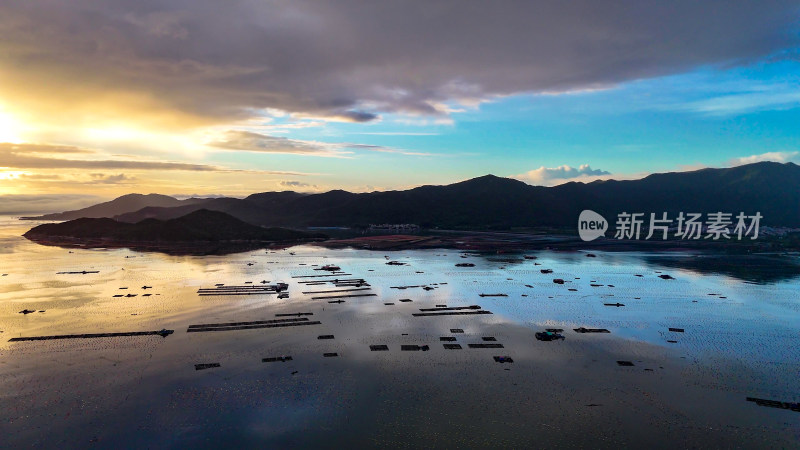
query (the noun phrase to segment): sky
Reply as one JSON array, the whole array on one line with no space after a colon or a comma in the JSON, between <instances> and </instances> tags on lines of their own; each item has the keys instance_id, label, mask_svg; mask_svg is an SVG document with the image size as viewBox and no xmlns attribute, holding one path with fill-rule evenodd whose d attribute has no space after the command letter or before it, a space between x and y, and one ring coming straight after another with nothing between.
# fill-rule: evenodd
<instances>
[{"instance_id":1,"label":"sky","mask_svg":"<svg viewBox=\"0 0 800 450\"><path fill-rule=\"evenodd\" d=\"M800 2L788 1L618 0L534 1L412 0L400 2L227 0L125 1L5 0L0 11L0 212L13 213L69 209L131 192L189 196L230 195L279 190L316 192L339 189L362 192L457 182L489 173L547 186L572 181L639 178L651 173L732 166L759 161L800 162Z\"/></svg>"}]
</instances>

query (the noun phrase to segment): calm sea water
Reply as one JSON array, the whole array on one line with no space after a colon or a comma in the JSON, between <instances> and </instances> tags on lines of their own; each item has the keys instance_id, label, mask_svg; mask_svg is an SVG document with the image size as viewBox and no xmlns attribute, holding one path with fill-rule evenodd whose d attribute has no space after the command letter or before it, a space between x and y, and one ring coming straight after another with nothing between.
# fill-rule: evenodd
<instances>
[{"instance_id":1,"label":"calm sea water","mask_svg":"<svg viewBox=\"0 0 800 450\"><path fill-rule=\"evenodd\" d=\"M118 249L79 250L37 245L19 237L32 223L6 218L0 221L0 425L2 446L85 447L273 446L277 447L349 445L431 447L561 444L602 447L625 445L671 446L701 443L714 447L750 443L784 445L798 439L798 413L746 403L747 396L797 402L800 397L800 283L797 256L776 257L630 253L534 252L535 260L516 255L474 255L452 250L423 250L386 253L301 246L279 251L261 250L222 256L175 256ZM187 334L188 325L277 319L276 314L302 312L321 325ZM304 292L342 289L331 286L301 284L323 264L334 264L370 285L367 291L313 294ZM289 283L289 299L271 295L199 297L196 290L217 285L260 285L262 281ZM175 329L174 335L10 342L13 337L158 330ZM458 306L478 305L494 314L477 316L416 317L411 314L437 305ZM564 342L536 342L532 333L551 327L566 328ZM341 304L311 297L366 292L376 296L344 298ZM440 337L455 336L463 350L444 350ZM574 333L576 327L606 328L612 333L600 335ZM470 349L468 343L502 342L503 349ZM429 352L400 351L402 344L430 345ZM293 361L262 363L262 358L291 355ZM497 364L492 356L512 356L514 364ZM373 344L389 345L389 352L370 352ZM196 371L195 364L219 363L219 367ZM617 360L633 361L634 367L618 366ZM99 273L57 274L85 270ZM406 265L386 265L392 259ZM455 267L465 261L475 267Z\"/></svg>"}]
</instances>

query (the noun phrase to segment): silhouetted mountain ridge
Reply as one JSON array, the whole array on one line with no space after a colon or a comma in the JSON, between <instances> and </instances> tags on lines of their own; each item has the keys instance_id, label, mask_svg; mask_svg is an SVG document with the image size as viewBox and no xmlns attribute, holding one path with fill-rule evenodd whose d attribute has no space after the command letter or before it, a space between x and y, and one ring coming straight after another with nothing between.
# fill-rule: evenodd
<instances>
[{"instance_id":1,"label":"silhouetted mountain ridge","mask_svg":"<svg viewBox=\"0 0 800 450\"><path fill-rule=\"evenodd\" d=\"M553 187L531 186L518 180L487 175L444 186L427 185L400 191L358 193L336 190L318 194L302 194L290 191L253 194L244 199L224 198L200 200L175 206L153 205L108 216L127 222L138 222L146 218L173 219L202 208L224 212L251 224L288 227L365 225L372 223L414 223L424 227L471 229L502 229L539 226L574 227L581 210L591 209L605 216L612 226L619 212L661 213L667 212L672 219L680 212L697 212L705 214L716 212L762 214L764 225L800 227L800 166L790 163L761 162L737 167L653 174L638 180L607 180L588 183L572 182Z\"/></svg>"},{"instance_id":2,"label":"silhouetted mountain ridge","mask_svg":"<svg viewBox=\"0 0 800 450\"><path fill-rule=\"evenodd\" d=\"M121 243L160 242L202 242L247 241L282 242L324 238L320 233L310 233L282 228L265 228L246 223L223 212L201 209L177 218L164 221L151 218L145 219L137 223L126 223L107 218L82 218L60 223L42 224L28 231L24 236L33 240L58 240L63 238L81 240L100 240Z\"/></svg>"},{"instance_id":3,"label":"silhouetted mountain ridge","mask_svg":"<svg viewBox=\"0 0 800 450\"><path fill-rule=\"evenodd\" d=\"M156 194L138 194L134 193L124 195L113 200L77 210L56 213L33 217L25 217L22 219L39 220L69 220L81 218L90 218L111 217L133 211L137 211L146 207L179 207L177 206L201 203L207 199L192 198L184 200L180 200L166 195Z\"/></svg>"}]
</instances>

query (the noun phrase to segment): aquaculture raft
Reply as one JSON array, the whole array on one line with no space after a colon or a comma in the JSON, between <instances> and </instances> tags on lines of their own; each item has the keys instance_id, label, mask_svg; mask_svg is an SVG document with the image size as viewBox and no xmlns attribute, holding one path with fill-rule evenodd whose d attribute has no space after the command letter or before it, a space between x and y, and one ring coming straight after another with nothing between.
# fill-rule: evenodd
<instances>
[{"instance_id":1,"label":"aquaculture raft","mask_svg":"<svg viewBox=\"0 0 800 450\"><path fill-rule=\"evenodd\" d=\"M229 323L207 324L190 325L187 330L187 333L198 332L223 331L253 329L297 326L314 325L318 325L322 323L318 321L310 321L304 317L302 318L278 319L261 321L239 322Z\"/></svg>"},{"instance_id":2,"label":"aquaculture raft","mask_svg":"<svg viewBox=\"0 0 800 450\"><path fill-rule=\"evenodd\" d=\"M289 287L280 283L276 285L267 285L263 286L251 285L224 286L217 286L214 288L202 288L198 289L197 294L200 296L221 296L250 295L273 294L286 290Z\"/></svg>"},{"instance_id":3,"label":"aquaculture raft","mask_svg":"<svg viewBox=\"0 0 800 450\"><path fill-rule=\"evenodd\" d=\"M165 337L175 332L173 330L162 330L158 331L150 331L128 332L105 333L85 334L62 335L27 337L21 337L11 338L8 342L31 341L47 340L68 339L95 338L114 337L143 336L157 335Z\"/></svg>"},{"instance_id":4,"label":"aquaculture raft","mask_svg":"<svg viewBox=\"0 0 800 450\"><path fill-rule=\"evenodd\" d=\"M478 310L474 311L456 311L434 312L430 312L414 313L411 315L417 317L428 316L435 316L458 315L473 315L494 314L490 311L486 310Z\"/></svg>"}]
</instances>

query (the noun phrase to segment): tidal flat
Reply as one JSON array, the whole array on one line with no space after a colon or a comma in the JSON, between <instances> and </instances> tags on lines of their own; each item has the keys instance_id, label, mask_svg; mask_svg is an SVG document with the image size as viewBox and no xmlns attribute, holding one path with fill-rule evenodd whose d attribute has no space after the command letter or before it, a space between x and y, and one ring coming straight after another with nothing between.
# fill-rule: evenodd
<instances>
[{"instance_id":1,"label":"tidal flat","mask_svg":"<svg viewBox=\"0 0 800 450\"><path fill-rule=\"evenodd\" d=\"M227 255L178 256L124 249L70 249L37 245L19 236L31 225L7 219L0 221L0 426L3 447L85 448L286 447L510 447L789 448L800 442L800 413L791 408L800 400L800 277L796 277L797 255L738 255L736 260L705 253L661 252L541 251L502 255L442 249L377 251L300 246L277 250L262 249ZM159 331L174 333L19 341L12 338ZM563 329L564 340L540 341L534 335L547 329ZM286 282L288 298L256 288ZM606 329L610 333L579 333L580 328ZM747 398L781 402L774 408ZM339 266L339 271L317 270L326 265ZM448 314L480 311L492 314Z\"/></svg>"}]
</instances>

